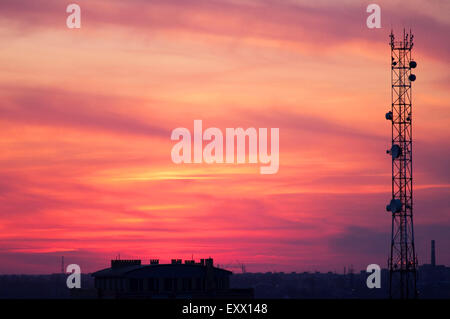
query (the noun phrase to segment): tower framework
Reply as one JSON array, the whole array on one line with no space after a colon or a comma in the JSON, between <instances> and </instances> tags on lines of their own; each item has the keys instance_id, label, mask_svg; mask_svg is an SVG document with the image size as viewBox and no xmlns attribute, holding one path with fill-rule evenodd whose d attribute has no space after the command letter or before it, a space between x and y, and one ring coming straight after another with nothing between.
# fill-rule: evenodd
<instances>
[{"instance_id":1,"label":"tower framework","mask_svg":"<svg viewBox=\"0 0 450 319\"><path fill-rule=\"evenodd\" d=\"M391 298L417 298L416 279L417 260L415 252L413 220L413 186L412 163L412 84L417 77L411 72L418 64L412 60L411 53L413 46L413 35L404 30L402 38L398 41L392 32L390 33L391 58L391 111L386 114L386 119L392 121L392 144L391 149L387 151L392 157L392 200L386 209L392 213L392 224L391 249L388 264L390 272L389 279L389 292Z\"/></svg>"}]
</instances>

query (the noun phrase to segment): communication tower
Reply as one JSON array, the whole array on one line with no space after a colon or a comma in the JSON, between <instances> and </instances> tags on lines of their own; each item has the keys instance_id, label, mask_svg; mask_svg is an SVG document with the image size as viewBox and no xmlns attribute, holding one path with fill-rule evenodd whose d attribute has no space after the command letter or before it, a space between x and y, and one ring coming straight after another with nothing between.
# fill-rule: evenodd
<instances>
[{"instance_id":1,"label":"communication tower","mask_svg":"<svg viewBox=\"0 0 450 319\"><path fill-rule=\"evenodd\" d=\"M385 116L392 124L392 147L386 152L392 157L392 198L386 210L392 213L392 225L391 248L388 264L390 273L389 278L389 293L391 298L417 298L416 279L417 260L415 252L413 220L413 187L412 164L412 83L417 79L411 70L417 67L417 63L412 59L411 54L413 46L413 35L403 30L403 35L400 40L396 39L392 31L390 35L391 57L391 109Z\"/></svg>"}]
</instances>

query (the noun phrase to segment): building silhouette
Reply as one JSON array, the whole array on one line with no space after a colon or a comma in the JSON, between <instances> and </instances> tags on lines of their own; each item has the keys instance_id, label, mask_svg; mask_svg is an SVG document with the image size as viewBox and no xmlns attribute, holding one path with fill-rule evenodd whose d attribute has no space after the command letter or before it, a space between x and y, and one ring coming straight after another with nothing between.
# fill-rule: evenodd
<instances>
[{"instance_id":1,"label":"building silhouette","mask_svg":"<svg viewBox=\"0 0 450 319\"><path fill-rule=\"evenodd\" d=\"M94 283L98 298L253 298L253 289L230 289L230 271L214 267L212 258L197 261L189 260L173 259L170 264L160 264L158 259L150 260L150 264L141 264L141 260L111 260L111 267L93 273Z\"/></svg>"}]
</instances>

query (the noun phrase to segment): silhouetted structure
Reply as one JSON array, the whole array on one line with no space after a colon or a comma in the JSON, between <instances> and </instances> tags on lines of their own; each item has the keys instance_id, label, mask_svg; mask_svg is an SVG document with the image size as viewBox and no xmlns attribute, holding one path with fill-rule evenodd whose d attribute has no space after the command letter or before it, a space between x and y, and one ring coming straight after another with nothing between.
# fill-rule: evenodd
<instances>
[{"instance_id":1,"label":"silhouetted structure","mask_svg":"<svg viewBox=\"0 0 450 319\"><path fill-rule=\"evenodd\" d=\"M278 272L235 274L230 279L230 283L231 287L254 287L255 299L264 298L286 298L315 299L319 298L338 299L385 299L389 294L389 269L381 269L381 289L368 289L366 282L368 274L365 270L358 272L342 274L338 274L330 272L326 273L309 272L295 273L282 273ZM417 285L419 299L450 299L450 267L439 265L432 267L429 265L423 265L418 268L417 274L418 278Z\"/></svg>"},{"instance_id":2,"label":"silhouetted structure","mask_svg":"<svg viewBox=\"0 0 450 319\"><path fill-rule=\"evenodd\" d=\"M230 289L229 277L233 272L214 267L212 258L207 259L202 259L198 263L193 260L186 260L183 264L181 259L173 259L170 264L159 264L159 260L156 259L150 260L150 264L142 265L140 260L111 260L111 267L96 272L91 275L95 278L95 286L99 298L253 298L253 289Z\"/></svg>"},{"instance_id":3,"label":"silhouetted structure","mask_svg":"<svg viewBox=\"0 0 450 319\"><path fill-rule=\"evenodd\" d=\"M431 243L431 264L433 267L436 266L436 262L435 249L435 240L432 240Z\"/></svg>"},{"instance_id":4,"label":"silhouetted structure","mask_svg":"<svg viewBox=\"0 0 450 319\"><path fill-rule=\"evenodd\" d=\"M412 298L417 297L416 276L417 260L415 252L413 221L413 200L412 193L413 189L412 166L412 95L411 84L417 77L410 72L418 65L411 57L411 51L413 47L413 34L407 34L404 29L401 41L396 41L393 33L390 34L391 58L391 110L386 115L386 119L392 121L392 147L386 152L392 156L392 199L386 209L392 213L392 225L391 248L389 260L389 293L391 298Z\"/></svg>"},{"instance_id":5,"label":"silhouetted structure","mask_svg":"<svg viewBox=\"0 0 450 319\"><path fill-rule=\"evenodd\" d=\"M234 292L240 296L239 290L249 292L248 288L252 288L251 293L256 298L336 298L340 299L357 298L367 299L376 298L387 298L389 291L389 269L381 269L381 289L369 289L366 284L368 274L365 270L361 271L344 272L346 274L309 272L295 273L284 273L278 272L234 274L230 276L228 296L233 297L230 293ZM57 274L49 275L0 275L0 298L28 298L32 299L55 298L67 299L72 298L98 298L98 290L94 288L95 278L87 274L82 274L81 281L81 289L67 289L66 279L69 274ZM427 264L418 267L418 293L420 299L435 298L443 298L450 299L450 268L443 265L435 265ZM190 298L189 294L178 292L174 297L183 298ZM158 296L147 296L144 292L136 298L157 298ZM103 297L115 297L113 293ZM135 297L131 294L122 298ZM161 297L167 297L166 293ZM117 298L123 297L119 294Z\"/></svg>"}]
</instances>

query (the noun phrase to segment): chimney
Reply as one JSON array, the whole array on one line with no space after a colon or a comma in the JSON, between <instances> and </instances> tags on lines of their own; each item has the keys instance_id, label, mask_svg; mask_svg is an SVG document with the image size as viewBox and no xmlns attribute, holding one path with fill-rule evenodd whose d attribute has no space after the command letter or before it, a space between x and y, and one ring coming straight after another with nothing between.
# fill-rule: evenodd
<instances>
[{"instance_id":1,"label":"chimney","mask_svg":"<svg viewBox=\"0 0 450 319\"><path fill-rule=\"evenodd\" d=\"M435 240L432 240L431 243L431 265L434 267L436 264L435 247Z\"/></svg>"},{"instance_id":2,"label":"chimney","mask_svg":"<svg viewBox=\"0 0 450 319\"><path fill-rule=\"evenodd\" d=\"M205 260L205 265L207 266L211 266L212 268L213 264L213 259L211 258L209 258Z\"/></svg>"}]
</instances>

